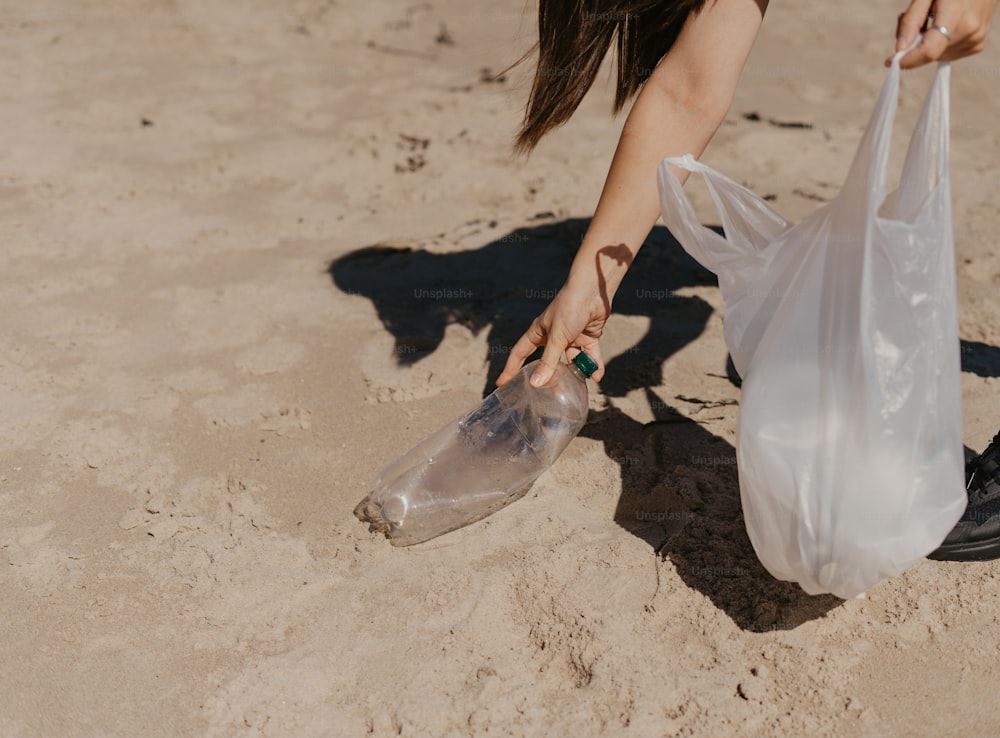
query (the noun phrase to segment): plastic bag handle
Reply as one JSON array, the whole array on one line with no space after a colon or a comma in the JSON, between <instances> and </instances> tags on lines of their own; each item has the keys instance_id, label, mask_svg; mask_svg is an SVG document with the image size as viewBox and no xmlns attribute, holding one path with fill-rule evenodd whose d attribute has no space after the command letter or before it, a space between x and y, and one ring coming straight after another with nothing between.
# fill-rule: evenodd
<instances>
[{"instance_id":1,"label":"plastic bag handle","mask_svg":"<svg viewBox=\"0 0 1000 738\"><path fill-rule=\"evenodd\" d=\"M915 217L914 209L930 194L927 173L933 173L934 185L946 179L949 164L950 112L950 62L940 62L932 85L912 133L905 157L898 190L890 196L904 203L908 217Z\"/></svg>"},{"instance_id":2,"label":"plastic bag handle","mask_svg":"<svg viewBox=\"0 0 1000 738\"><path fill-rule=\"evenodd\" d=\"M891 60L889 71L868 124L864 138L857 151L857 156L869 155L870 166L868 171L857 171L852 162L845 188L853 177L868 176L867 186L871 189L874 200L872 207L877 210L885 200L888 165L893 129L898 103L901 73L900 60L921 42L924 34L920 34L909 48L895 53ZM933 97L945 93L950 77L948 62L939 62L934 81L925 101L923 115L911 135L911 148L916 141L921 126L928 123L927 114L948 115L948 105L930 108L929 104ZM937 127L947 136L947 120L939 120Z\"/></svg>"},{"instance_id":3,"label":"plastic bag handle","mask_svg":"<svg viewBox=\"0 0 1000 738\"><path fill-rule=\"evenodd\" d=\"M696 160L691 153L682 156L664 158L659 166L658 177L663 222L690 252L689 243L699 252L713 252L713 257L706 254L707 260L696 254L691 254L704 266L716 272L712 263L725 253L739 252L746 256L756 255L772 240L789 227L789 223L760 196L728 177ZM701 224L679 180L672 170L671 166L703 176L720 218L726 238Z\"/></svg>"},{"instance_id":4,"label":"plastic bag handle","mask_svg":"<svg viewBox=\"0 0 1000 738\"><path fill-rule=\"evenodd\" d=\"M866 178L865 186L871 193L872 206L877 208L885 197L889 154L895 117L897 111L901 71L899 61L906 52L902 51L893 55L888 74L884 82L871 117L866 127L865 134L856 152L856 161L852 161L844 188L849 188L852 179L860 177ZM868 157L869 167L858 166L857 158Z\"/></svg>"},{"instance_id":5,"label":"plastic bag handle","mask_svg":"<svg viewBox=\"0 0 1000 738\"><path fill-rule=\"evenodd\" d=\"M698 161L691 154L664 158L657 169L663 222L689 253L702 265L719 275L723 263L731 265L738 259L748 264L756 262L764 246L789 227L789 223L762 198L736 182ZM894 53L889 71L841 191L854 187L865 193L872 211L877 211L885 199L889 152L900 84L900 60L910 49ZM920 126L926 126L944 139L938 141L936 165L940 176L947 168L948 104L949 65L942 61L924 106L924 113L911 137L907 162L917 160L909 154L916 152L926 143L920 135ZM672 166L703 175L723 224L726 239L701 224L677 177L672 170ZM919 35L912 48L920 43Z\"/></svg>"},{"instance_id":6,"label":"plastic bag handle","mask_svg":"<svg viewBox=\"0 0 1000 738\"><path fill-rule=\"evenodd\" d=\"M665 224L673 236L678 239L698 262L712 271L717 259L712 253L721 249L728 250L724 239L706 226L701 225L693 206L684 192L679 180L670 168L670 164L691 172L699 172L707 176L711 170L696 160L691 153L678 157L668 157L661 162L658 172L658 184L662 203L672 203L677 217L667 217L666 207L662 207Z\"/></svg>"}]
</instances>

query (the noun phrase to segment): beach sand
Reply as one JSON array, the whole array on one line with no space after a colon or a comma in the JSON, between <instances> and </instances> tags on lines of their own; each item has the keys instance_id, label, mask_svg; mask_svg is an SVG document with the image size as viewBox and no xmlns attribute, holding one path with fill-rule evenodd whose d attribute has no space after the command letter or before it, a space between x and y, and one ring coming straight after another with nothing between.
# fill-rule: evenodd
<instances>
[{"instance_id":1,"label":"beach sand","mask_svg":"<svg viewBox=\"0 0 1000 738\"><path fill-rule=\"evenodd\" d=\"M258 735L355 736L989 735L998 733L1000 563L923 562L857 600L811 597L765 573L746 538L733 459L739 390L727 377L721 302L713 279L657 228L621 290L603 342L609 375L591 394L591 422L526 497L485 521L414 548L396 549L352 516L379 468L489 392L512 342L558 289L599 194L623 119L610 119L611 89L603 75L574 118L526 160L512 159L509 147L527 94L529 66L495 77L534 42L533 7L505 0L480 7L453 0L410 2L118 0L0 3L0 224L0 736ZM773 3L729 116L703 158L798 219L835 195L882 82L900 3ZM965 443L980 450L1000 425L1000 207L1000 38L953 69L952 172L962 345ZM905 142L933 70L904 76L897 141ZM706 223L718 222L702 189L690 189Z\"/></svg>"}]
</instances>

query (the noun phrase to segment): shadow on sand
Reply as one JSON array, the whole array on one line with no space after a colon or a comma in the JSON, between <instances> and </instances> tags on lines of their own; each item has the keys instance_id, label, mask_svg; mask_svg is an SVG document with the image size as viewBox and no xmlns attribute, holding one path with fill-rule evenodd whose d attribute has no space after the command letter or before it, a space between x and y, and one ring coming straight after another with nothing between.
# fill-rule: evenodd
<instances>
[{"instance_id":1,"label":"shadow on sand","mask_svg":"<svg viewBox=\"0 0 1000 738\"><path fill-rule=\"evenodd\" d=\"M385 328L394 336L396 361L411 365L438 348L448 324L458 323L477 333L487 330L489 365L483 389L484 396L492 391L512 345L560 289L589 220L571 219L513 231L474 250L443 254L397 246L377 245L362 248L337 259L329 269L336 286L347 293L363 295L372 301ZM647 316L651 322L646 335L633 348L609 362L602 391L619 398L634 389L659 383L662 361L700 335L713 309L702 299L675 293L688 285L716 285L715 277L689 258L663 227L656 228L643 247L615 297L614 310L618 314Z\"/></svg>"},{"instance_id":2,"label":"shadow on sand","mask_svg":"<svg viewBox=\"0 0 1000 738\"><path fill-rule=\"evenodd\" d=\"M599 441L621 470L622 490L615 516L617 523L671 561L685 583L701 592L745 630L789 629L821 615L841 601L834 597L808 597L794 584L774 580L758 562L743 526L733 446L681 414L646 388L660 384L663 361L701 335L713 308L701 298L676 294L686 286L717 284L714 276L688 257L666 230L657 226L641 250L617 294L613 308L618 314L647 316L650 327L634 347L609 361L601 389L608 397L622 397L634 389L644 389L655 421L641 424L614 407L591 415L582 435ZM420 249L380 244L359 249L333 261L328 271L339 290L369 298L396 345L393 355L400 364L413 364L438 349L448 325L456 322L476 333L487 331L489 365L482 394L491 392L511 346L559 290L589 221L572 219L518 229L473 250L442 254ZM718 366L705 369L726 372L726 355L721 355Z\"/></svg>"},{"instance_id":3,"label":"shadow on sand","mask_svg":"<svg viewBox=\"0 0 1000 738\"><path fill-rule=\"evenodd\" d=\"M592 413L581 435L602 442L606 454L620 466L622 489L615 516L616 522L670 561L687 585L701 592L747 631L788 629L822 615L842 601L832 596L808 597L796 585L775 580L761 566L747 537L741 507L733 446L669 405L647 388L660 384L663 361L702 334L713 308L701 298L677 294L683 287L716 284L715 276L693 261L663 227L655 227L614 299L615 313L648 317L650 327L634 347L609 361L601 391L612 399L642 388L655 420L642 424L614 407ZM416 363L439 348L448 324L459 323L477 334L487 330L489 364L482 395L491 393L511 346L560 289L589 220L569 219L514 230L474 250L440 254L421 249L380 244L358 249L334 261L328 270L338 289L370 299L382 323L395 339L394 359L403 365ZM1000 348L976 342L961 342L962 369L985 377L1000 376ZM723 354L717 366L705 368L739 381Z\"/></svg>"}]
</instances>

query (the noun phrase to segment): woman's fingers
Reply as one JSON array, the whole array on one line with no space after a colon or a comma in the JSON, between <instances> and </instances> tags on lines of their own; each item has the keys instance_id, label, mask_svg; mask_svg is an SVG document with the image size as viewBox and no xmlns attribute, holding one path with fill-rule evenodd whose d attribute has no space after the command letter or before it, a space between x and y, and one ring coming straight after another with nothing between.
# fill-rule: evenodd
<instances>
[{"instance_id":1,"label":"woman's fingers","mask_svg":"<svg viewBox=\"0 0 1000 738\"><path fill-rule=\"evenodd\" d=\"M513 345L503 370L496 382L497 386L502 386L512 379L521 369L526 359L539 347L545 346L539 365L532 375L531 382L533 386L543 386L552 376L564 353L571 359L582 350L586 352L599 365L591 378L599 382L604 376L604 362L598 338L582 334L573 341L567 341L560 330L548 331L543 325L540 317L532 323L527 332Z\"/></svg>"},{"instance_id":2,"label":"woman's fingers","mask_svg":"<svg viewBox=\"0 0 1000 738\"><path fill-rule=\"evenodd\" d=\"M932 0L912 0L908 8L898 18L896 38L896 53L901 52L912 46L925 23L931 8Z\"/></svg>"},{"instance_id":3,"label":"woman's fingers","mask_svg":"<svg viewBox=\"0 0 1000 738\"><path fill-rule=\"evenodd\" d=\"M909 69L942 59L949 46L949 39L939 31L929 27L918 46L901 58L899 66L903 69Z\"/></svg>"},{"instance_id":4,"label":"woman's fingers","mask_svg":"<svg viewBox=\"0 0 1000 738\"><path fill-rule=\"evenodd\" d=\"M531 378L532 385L541 386L548 382L568 348L573 354L584 349L598 364L598 370L592 375L595 381L601 379L604 370L599 341L607 317L601 295L592 293L589 289L575 289L564 287L540 316L535 319L525 333L513 346L502 373L497 379L497 385L502 386L512 379L520 370L525 360L538 348L544 346L543 355Z\"/></svg>"},{"instance_id":5,"label":"woman's fingers","mask_svg":"<svg viewBox=\"0 0 1000 738\"><path fill-rule=\"evenodd\" d=\"M933 0L912 0L907 9L897 17L897 23L895 53L901 52L912 47L925 24L932 5ZM885 61L885 65L890 66L892 59L891 55ZM915 49L903 59L907 59L917 50ZM926 37L921 45L926 42Z\"/></svg>"},{"instance_id":6,"label":"woman's fingers","mask_svg":"<svg viewBox=\"0 0 1000 738\"><path fill-rule=\"evenodd\" d=\"M933 61L954 61L980 52L984 47L998 0L933 0L912 0L910 7L898 18L896 51L903 51L913 44L920 30L924 29L921 43L900 59L900 66L904 69L914 68ZM886 61L887 65L891 62L891 58Z\"/></svg>"},{"instance_id":7,"label":"woman's fingers","mask_svg":"<svg viewBox=\"0 0 1000 738\"><path fill-rule=\"evenodd\" d=\"M497 386L503 386L519 372L525 360L539 347L546 343L546 337L544 329L540 325L539 319L536 319L531 325L528 330L514 345L511 350L502 372L496 381Z\"/></svg>"},{"instance_id":8,"label":"woman's fingers","mask_svg":"<svg viewBox=\"0 0 1000 738\"><path fill-rule=\"evenodd\" d=\"M540 362L532 374L530 381L531 385L535 387L541 387L550 379L560 361L560 358L567 348L565 345L560 346L560 342L554 341L550 339L546 345Z\"/></svg>"}]
</instances>

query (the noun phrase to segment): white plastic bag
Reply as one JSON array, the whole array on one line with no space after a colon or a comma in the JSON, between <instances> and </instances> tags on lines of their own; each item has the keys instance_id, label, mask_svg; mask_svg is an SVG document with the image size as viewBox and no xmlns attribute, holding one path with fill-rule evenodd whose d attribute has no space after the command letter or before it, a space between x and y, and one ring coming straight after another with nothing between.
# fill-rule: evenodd
<instances>
[{"instance_id":1,"label":"white plastic bag","mask_svg":"<svg viewBox=\"0 0 1000 738\"><path fill-rule=\"evenodd\" d=\"M809 594L830 592L844 598L857 597L881 581L902 572L938 546L964 511L960 371L948 162L949 64L941 63L908 149L899 188L886 197L886 170L900 77L897 54L839 196L793 227L756 194L687 156L665 159L658 168L663 221L689 254L717 275L726 305L725 338L736 368L743 378L737 452L741 496L749 537L762 564L778 579L795 581ZM726 239L700 224L670 165L703 174L720 214Z\"/></svg>"}]
</instances>

